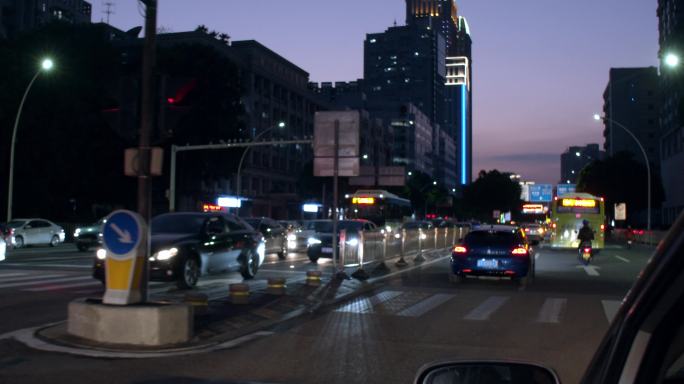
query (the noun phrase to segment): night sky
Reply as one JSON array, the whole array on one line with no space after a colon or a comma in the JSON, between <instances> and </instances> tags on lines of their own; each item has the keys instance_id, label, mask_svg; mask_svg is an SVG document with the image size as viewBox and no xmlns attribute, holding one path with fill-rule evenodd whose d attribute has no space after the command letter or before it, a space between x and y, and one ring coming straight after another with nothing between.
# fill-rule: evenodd
<instances>
[{"instance_id":1,"label":"night sky","mask_svg":"<svg viewBox=\"0 0 684 384\"><path fill-rule=\"evenodd\" d=\"M557 182L560 176L560 154L568 146L603 142L602 127L592 119L592 114L602 109L602 94L607 82L609 67L657 66L658 37L656 9L657 0L579 0L571 1L549 0L459 0L459 13L468 19L473 40L474 144L474 174L481 169L497 169L519 173L526 179L541 182ZM200 24L230 35L233 40L255 39L309 72L313 81L348 81L363 77L363 41L366 33L382 32L396 21L400 26L405 20L404 0L160 0L158 25L168 31L179 32L193 29ZM142 24L142 11L133 0L108 0L116 3L109 23L124 30ZM105 18L101 0L90 0L93 4L93 22Z\"/></svg>"}]
</instances>

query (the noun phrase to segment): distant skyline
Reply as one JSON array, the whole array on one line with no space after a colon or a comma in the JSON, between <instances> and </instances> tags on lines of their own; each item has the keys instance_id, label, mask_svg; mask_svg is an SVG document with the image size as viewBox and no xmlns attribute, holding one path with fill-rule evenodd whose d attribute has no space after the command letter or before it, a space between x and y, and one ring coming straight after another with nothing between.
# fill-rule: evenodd
<instances>
[{"instance_id":1,"label":"distant skyline","mask_svg":"<svg viewBox=\"0 0 684 384\"><path fill-rule=\"evenodd\" d=\"M468 20L473 40L474 178L481 169L497 169L521 174L524 179L554 183L560 179L560 155L568 146L596 143L603 144L602 126L592 119L593 113L602 111L602 96L611 67L658 66L657 0L579 0L572 2L489 0L459 0L457 4L461 15ZM363 76L363 43L366 33L381 32L395 23L402 26L405 21L405 0L301 0L293 1L271 0L206 0L192 3L180 0L160 0L158 27L175 32L191 30L201 24L231 36L231 40L257 40L310 73L312 81L351 81ZM142 7L132 1L112 0L115 4L109 23L124 30L143 24ZM94 23L105 18L101 0L92 0Z\"/></svg>"}]
</instances>

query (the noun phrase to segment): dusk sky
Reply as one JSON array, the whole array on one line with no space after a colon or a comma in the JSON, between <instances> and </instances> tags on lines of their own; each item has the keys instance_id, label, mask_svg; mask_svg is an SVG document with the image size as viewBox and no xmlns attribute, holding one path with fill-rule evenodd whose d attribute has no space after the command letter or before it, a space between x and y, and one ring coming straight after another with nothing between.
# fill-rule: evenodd
<instances>
[{"instance_id":1,"label":"dusk sky","mask_svg":"<svg viewBox=\"0 0 684 384\"><path fill-rule=\"evenodd\" d=\"M541 182L558 182L561 154L568 146L603 142L602 128L591 116L602 109L602 94L607 82L609 67L657 66L658 44L656 0L578 0L574 1L542 0L459 0L458 5L460 14L468 19L473 40L474 144L474 175L481 169L496 169L520 173L526 179ZM158 25L175 32L191 30L200 24L231 36L232 40L255 39L309 72L312 81L348 81L363 77L363 43L366 33L382 32L396 21L400 26L405 20L404 0L200 0L160 0ZM123 30L142 24L142 16L135 0L112 0L116 3L110 23ZM104 18L101 0L92 0L94 22Z\"/></svg>"}]
</instances>

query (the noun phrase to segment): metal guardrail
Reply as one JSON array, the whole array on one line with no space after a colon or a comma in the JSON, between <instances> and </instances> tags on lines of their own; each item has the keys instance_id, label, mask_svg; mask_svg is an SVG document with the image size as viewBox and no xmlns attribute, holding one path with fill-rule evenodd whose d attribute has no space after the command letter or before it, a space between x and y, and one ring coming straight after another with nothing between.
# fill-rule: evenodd
<instances>
[{"instance_id":1,"label":"metal guardrail","mask_svg":"<svg viewBox=\"0 0 684 384\"><path fill-rule=\"evenodd\" d=\"M378 268L386 268L386 262L398 258L396 263L399 267L407 265L406 259L420 262L425 260L424 253L435 250L449 249L460 242L467 233L469 229L462 227L402 230L395 232L387 232L383 230L373 231L343 232L340 237L340 259L337 268L358 268L353 276L361 278L366 277L365 273L358 272Z\"/></svg>"}]
</instances>

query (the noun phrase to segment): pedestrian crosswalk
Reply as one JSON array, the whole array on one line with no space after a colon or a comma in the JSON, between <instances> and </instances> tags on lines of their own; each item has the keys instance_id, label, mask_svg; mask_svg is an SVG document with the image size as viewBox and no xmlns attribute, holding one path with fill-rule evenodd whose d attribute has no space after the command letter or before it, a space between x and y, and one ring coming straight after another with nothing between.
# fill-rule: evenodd
<instances>
[{"instance_id":1,"label":"pedestrian crosswalk","mask_svg":"<svg viewBox=\"0 0 684 384\"><path fill-rule=\"evenodd\" d=\"M444 311L445 316L453 316L464 322L482 322L513 315L527 317L531 323L553 325L562 323L567 320L569 309L572 305L576 313L586 314L587 311L597 311L597 319L602 318L608 323L612 321L622 301L613 299L601 299L576 296L572 298L560 297L535 297L497 294L489 296L485 295L474 296L466 294L454 293L436 293L413 291L386 290L371 296L358 298L337 308L335 312L342 313L384 315L403 317L420 317L443 306L449 309Z\"/></svg>"},{"instance_id":2,"label":"pedestrian crosswalk","mask_svg":"<svg viewBox=\"0 0 684 384\"><path fill-rule=\"evenodd\" d=\"M101 290L101 283L93 278L89 275L77 274L66 272L31 270L11 271L0 271L0 290L18 290L28 292L35 292L58 291L77 288L82 290L86 288L93 292Z\"/></svg>"}]
</instances>

